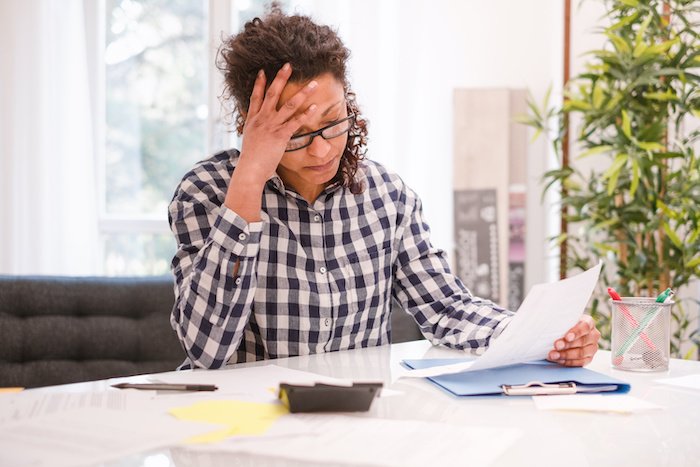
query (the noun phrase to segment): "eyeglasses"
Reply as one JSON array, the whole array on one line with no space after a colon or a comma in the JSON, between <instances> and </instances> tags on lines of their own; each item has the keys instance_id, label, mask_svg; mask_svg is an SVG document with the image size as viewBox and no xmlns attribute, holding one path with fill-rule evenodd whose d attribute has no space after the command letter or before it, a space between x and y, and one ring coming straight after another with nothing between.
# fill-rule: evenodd
<instances>
[{"instance_id":1,"label":"eyeglasses","mask_svg":"<svg viewBox=\"0 0 700 467\"><path fill-rule=\"evenodd\" d=\"M354 114L350 114L349 116L341 120L334 122L327 126L315 131L299 135L291 138L287 144L285 152L290 152L299 150L309 146L313 141L316 136L321 136L323 139L328 140L338 137L348 132L352 126L355 116Z\"/></svg>"}]
</instances>

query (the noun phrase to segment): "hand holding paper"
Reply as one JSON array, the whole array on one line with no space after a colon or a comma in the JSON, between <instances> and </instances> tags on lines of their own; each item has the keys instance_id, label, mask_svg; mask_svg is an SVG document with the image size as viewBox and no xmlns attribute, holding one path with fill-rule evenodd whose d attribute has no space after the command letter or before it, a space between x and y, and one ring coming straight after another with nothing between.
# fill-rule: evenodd
<instances>
[{"instance_id":1,"label":"hand holding paper","mask_svg":"<svg viewBox=\"0 0 700 467\"><path fill-rule=\"evenodd\" d=\"M532 288L508 325L501 335L492 342L484 354L472 362L463 362L453 365L409 371L400 376L419 377L427 377L445 374L493 368L547 358L554 342L558 341L575 326L591 326L579 320L598 280L602 262L594 267L575 276L550 284L538 284ZM585 339L594 339L597 331L593 332L594 327L588 329L588 335L582 328L568 344L588 344ZM576 343L577 338L585 340Z\"/></svg>"}]
</instances>

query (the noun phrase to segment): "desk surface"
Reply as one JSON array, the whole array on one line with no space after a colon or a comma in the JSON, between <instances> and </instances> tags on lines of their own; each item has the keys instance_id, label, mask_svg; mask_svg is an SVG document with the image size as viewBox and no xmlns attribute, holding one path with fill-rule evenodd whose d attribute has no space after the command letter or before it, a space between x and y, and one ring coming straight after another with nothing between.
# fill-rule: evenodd
<instances>
[{"instance_id":1,"label":"desk surface","mask_svg":"<svg viewBox=\"0 0 700 467\"><path fill-rule=\"evenodd\" d=\"M632 383L631 395L659 405L665 409L625 415L620 414L547 411L538 411L530 397L505 398L499 397L456 398L426 380L402 379L392 383L390 370L398 368L401 359L457 357L453 350L432 347L426 340L387 346L330 353L238 365L226 371L234 371L238 367L271 364L335 377L384 381L385 386L404 394L377 399L371 409L371 416L382 418L440 421L471 426L499 427L510 426L522 429L524 435L496 461L496 465L598 466L697 465L700 461L700 391L656 383L656 379L700 373L700 361L671 360L669 372L636 373L611 369L609 352L600 351L588 368ZM178 449L163 449L111 463L108 466L150 465L149 459L157 456L159 467L167 465L163 459L168 459L171 465L266 465L310 465L251 458L239 455L210 453L197 457L178 455ZM111 380L35 389L31 391L94 391L107 389L115 380ZM119 379L119 381L143 381L145 376ZM465 466L470 457L465 452Z\"/></svg>"}]
</instances>

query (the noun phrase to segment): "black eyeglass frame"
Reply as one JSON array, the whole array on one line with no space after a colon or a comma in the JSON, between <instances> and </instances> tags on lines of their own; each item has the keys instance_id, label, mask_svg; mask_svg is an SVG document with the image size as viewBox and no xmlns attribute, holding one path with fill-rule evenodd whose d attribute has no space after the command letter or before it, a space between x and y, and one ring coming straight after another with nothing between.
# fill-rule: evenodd
<instances>
[{"instance_id":1,"label":"black eyeglass frame","mask_svg":"<svg viewBox=\"0 0 700 467\"><path fill-rule=\"evenodd\" d=\"M291 138L290 141L296 139L301 138L310 137L309 142L306 144L297 148L291 149L285 149L285 152L292 152L300 150L305 148L311 145L313 141L316 136L321 136L325 140L329 140L340 136L345 133L348 133L352 127L352 121L347 130L334 136L326 138L322 133L332 127L342 124L346 121L350 120L354 121L355 117L355 113L351 113L351 114L344 118L328 125L315 131L303 134L298 135Z\"/></svg>"}]
</instances>

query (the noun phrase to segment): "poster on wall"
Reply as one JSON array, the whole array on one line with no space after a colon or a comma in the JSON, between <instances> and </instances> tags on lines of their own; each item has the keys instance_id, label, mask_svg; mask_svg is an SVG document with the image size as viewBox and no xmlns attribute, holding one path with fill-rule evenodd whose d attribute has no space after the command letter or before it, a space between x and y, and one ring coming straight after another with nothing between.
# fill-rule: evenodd
<instances>
[{"instance_id":1,"label":"poster on wall","mask_svg":"<svg viewBox=\"0 0 700 467\"><path fill-rule=\"evenodd\" d=\"M474 295L496 302L500 302L498 238L497 213L497 189L463 189L454 191L454 208L456 253L455 258L457 276L461 279Z\"/></svg>"}]
</instances>

